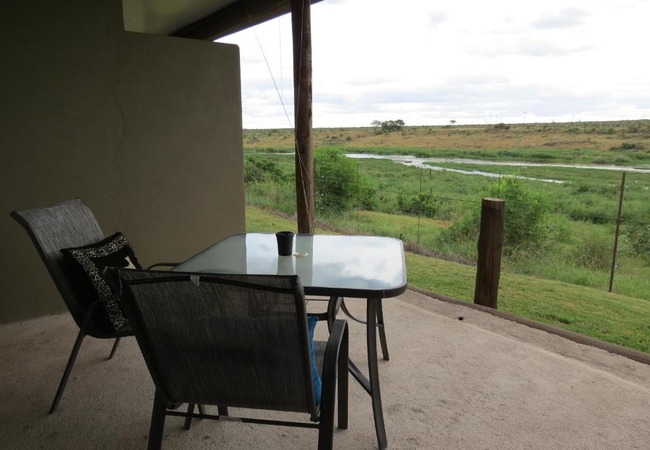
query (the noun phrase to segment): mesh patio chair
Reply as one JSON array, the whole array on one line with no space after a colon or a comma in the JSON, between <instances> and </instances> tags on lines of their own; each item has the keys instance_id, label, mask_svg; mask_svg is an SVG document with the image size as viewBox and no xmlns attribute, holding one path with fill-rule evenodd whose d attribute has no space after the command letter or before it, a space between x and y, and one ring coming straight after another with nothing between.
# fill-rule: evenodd
<instances>
[{"instance_id":1,"label":"mesh patio chair","mask_svg":"<svg viewBox=\"0 0 650 450\"><path fill-rule=\"evenodd\" d=\"M36 248L67 307L79 329L77 337L49 412L51 414L57 409L83 340L87 336L102 339L116 339L108 359L114 356L121 338L134 335L129 325L116 330L107 323L101 300L88 299L88 290L83 289L77 275L71 271L60 250L64 248L79 247L101 241L105 237L90 208L78 198L57 204L21 211L12 211L10 215L25 228ZM176 265L173 263L160 263L156 265Z\"/></svg>"},{"instance_id":2,"label":"mesh patio chair","mask_svg":"<svg viewBox=\"0 0 650 450\"><path fill-rule=\"evenodd\" d=\"M309 329L303 289L297 276L198 274L136 270L119 270L117 274L122 285L122 301L156 388L150 428L148 450L161 448L166 415L193 418L224 419L228 412L226 407L219 407L217 415L194 413L190 407L187 413L173 411L183 404L210 405L278 411L286 411L309 414L311 422L282 421L245 417L234 419L242 422L315 428L319 430L318 449L331 449L333 445L336 382L338 376L338 427L346 430L348 419L348 341L347 322L340 320L334 321L328 342L314 342L314 354L310 355ZM322 377L322 394L318 404L312 370L314 360Z\"/></svg>"}]
</instances>

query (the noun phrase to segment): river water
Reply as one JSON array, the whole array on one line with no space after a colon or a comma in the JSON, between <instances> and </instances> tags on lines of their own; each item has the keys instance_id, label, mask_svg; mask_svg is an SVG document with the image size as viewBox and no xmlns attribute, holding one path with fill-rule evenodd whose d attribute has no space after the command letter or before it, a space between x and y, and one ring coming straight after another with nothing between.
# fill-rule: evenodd
<instances>
[{"instance_id":1,"label":"river water","mask_svg":"<svg viewBox=\"0 0 650 450\"><path fill-rule=\"evenodd\" d=\"M511 162L455 158L426 158L404 155L381 155L348 153L346 156L353 159L381 159L390 160L407 166L421 168L436 171L446 171L470 175L474 175L498 178L502 174L486 172L475 170L464 170L448 168L432 165L429 163L449 163L481 165L502 166L529 167L557 167L566 168L589 169L607 170L643 173L650 173L650 169L645 169L633 167L625 166L577 164L559 164L543 163L521 162ZM565 182L560 180L544 179L521 176L517 177L523 179L553 183L563 184Z\"/></svg>"}]
</instances>

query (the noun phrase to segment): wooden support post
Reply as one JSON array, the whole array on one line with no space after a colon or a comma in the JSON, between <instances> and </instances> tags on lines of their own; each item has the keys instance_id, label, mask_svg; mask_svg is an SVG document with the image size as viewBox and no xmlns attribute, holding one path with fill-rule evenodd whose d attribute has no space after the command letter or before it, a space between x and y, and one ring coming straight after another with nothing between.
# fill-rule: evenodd
<instances>
[{"instance_id":1,"label":"wooden support post","mask_svg":"<svg viewBox=\"0 0 650 450\"><path fill-rule=\"evenodd\" d=\"M482 198L482 205L480 233L478 244L478 259L474 303L497 309L497 302L503 244L503 235L505 204L505 200L493 198Z\"/></svg>"},{"instance_id":2,"label":"wooden support post","mask_svg":"<svg viewBox=\"0 0 650 450\"><path fill-rule=\"evenodd\" d=\"M312 62L311 39L310 6L310 0L291 0L293 44L294 94L295 139L295 157L297 208L297 224L299 233L314 233L314 168L312 130Z\"/></svg>"}]
</instances>

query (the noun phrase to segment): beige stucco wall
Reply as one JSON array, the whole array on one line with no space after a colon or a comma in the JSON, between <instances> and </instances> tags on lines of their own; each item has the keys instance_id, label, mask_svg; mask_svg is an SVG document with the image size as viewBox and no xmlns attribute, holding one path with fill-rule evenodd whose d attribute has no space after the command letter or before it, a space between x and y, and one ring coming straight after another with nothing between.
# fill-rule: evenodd
<instances>
[{"instance_id":1,"label":"beige stucco wall","mask_svg":"<svg viewBox=\"0 0 650 450\"><path fill-rule=\"evenodd\" d=\"M0 323L19 320L66 309L25 231L8 216L11 210L45 205L80 196L93 210L106 234L124 231L144 265L161 260L181 261L228 234L245 230L239 54L237 46L123 32L120 0L82 0L36 1L7 0L0 7L0 52L2 59L0 74L0 233L5 248L0 263Z\"/></svg>"}]
</instances>

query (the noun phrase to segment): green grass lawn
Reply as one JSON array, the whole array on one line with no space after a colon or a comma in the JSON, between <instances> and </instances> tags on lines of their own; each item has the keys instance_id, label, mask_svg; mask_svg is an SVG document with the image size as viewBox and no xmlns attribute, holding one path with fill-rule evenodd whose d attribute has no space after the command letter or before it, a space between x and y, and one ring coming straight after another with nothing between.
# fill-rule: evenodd
<instances>
[{"instance_id":1,"label":"green grass lawn","mask_svg":"<svg viewBox=\"0 0 650 450\"><path fill-rule=\"evenodd\" d=\"M501 277L498 309L523 317L553 325L585 335L645 352L650 353L650 301L607 292L597 289L519 274L503 272ZM409 285L468 302L473 300L475 277L475 267L415 254L407 253L406 258ZM296 230L295 218L286 218L252 207L246 207L247 231L252 232L258 231ZM333 232L321 228L317 232ZM361 230L361 234L370 232Z\"/></svg>"},{"instance_id":2,"label":"green grass lawn","mask_svg":"<svg viewBox=\"0 0 650 450\"><path fill-rule=\"evenodd\" d=\"M573 180L563 185L534 181L526 182L526 188L542 197L549 205L548 219L540 231L544 239L533 247L522 246L502 260L504 270L577 285L601 289L608 289L620 191L620 173L601 170L579 170L568 168L531 168L535 177ZM476 243L469 238L439 238L444 229L473 213L478 214L481 198L490 194L490 186L500 184L496 179L416 169L389 161L369 160L359 164L358 169L372 180L377 189L375 210L369 211L352 209L342 214L329 214L319 209L316 217L332 229L341 229L360 234L371 234L396 237L414 245L408 247L426 251L431 255L457 261L476 260ZM628 236L639 224L650 223L650 215L647 206L650 202L650 174L631 173L627 180L624 201L623 218L618 243L614 292L632 297L650 300L650 266ZM247 204L287 213L295 212L295 187L292 183L294 163L290 155L265 155L274 171L284 174L280 182L271 181L249 182L246 187ZM418 192L428 199L421 218L406 214L415 212L409 205L417 204ZM516 170L502 166L485 166L484 171Z\"/></svg>"}]
</instances>

